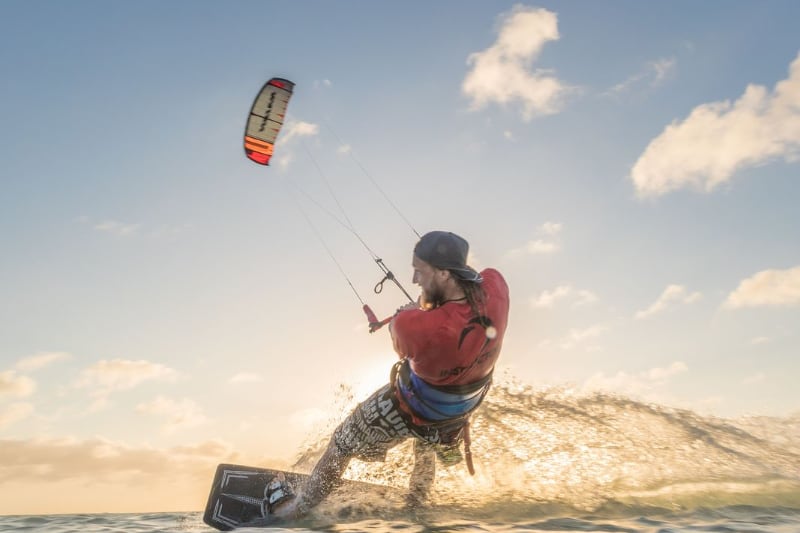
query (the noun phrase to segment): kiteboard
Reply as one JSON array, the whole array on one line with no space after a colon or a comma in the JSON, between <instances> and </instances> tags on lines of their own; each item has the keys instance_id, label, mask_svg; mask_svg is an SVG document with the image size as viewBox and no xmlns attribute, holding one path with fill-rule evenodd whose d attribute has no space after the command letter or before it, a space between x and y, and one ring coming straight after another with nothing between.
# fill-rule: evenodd
<instances>
[{"instance_id":1,"label":"kiteboard","mask_svg":"<svg viewBox=\"0 0 800 533\"><path fill-rule=\"evenodd\" d=\"M261 527L278 525L267 512L266 492L267 486L276 475L283 474L288 482L297 490L302 488L309 478L306 474L231 464L220 464L217 468L203 517L205 523L219 530L226 531L241 527ZM342 480L342 484L330 497L343 499L369 495L373 497L397 492L389 487L365 482Z\"/></svg>"}]
</instances>

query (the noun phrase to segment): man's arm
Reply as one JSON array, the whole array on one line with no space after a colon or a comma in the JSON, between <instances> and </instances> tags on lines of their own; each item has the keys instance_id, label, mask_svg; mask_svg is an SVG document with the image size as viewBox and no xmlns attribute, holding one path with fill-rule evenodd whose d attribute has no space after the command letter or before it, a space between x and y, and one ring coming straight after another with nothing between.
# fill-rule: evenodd
<instances>
[{"instance_id":1,"label":"man's arm","mask_svg":"<svg viewBox=\"0 0 800 533\"><path fill-rule=\"evenodd\" d=\"M406 311L415 310L421 310L420 306L418 302L410 302L397 309L397 311L395 315L389 323L389 330L394 350L398 354L399 358L403 358L407 356L404 350L401 348L399 339L393 326L400 315Z\"/></svg>"}]
</instances>

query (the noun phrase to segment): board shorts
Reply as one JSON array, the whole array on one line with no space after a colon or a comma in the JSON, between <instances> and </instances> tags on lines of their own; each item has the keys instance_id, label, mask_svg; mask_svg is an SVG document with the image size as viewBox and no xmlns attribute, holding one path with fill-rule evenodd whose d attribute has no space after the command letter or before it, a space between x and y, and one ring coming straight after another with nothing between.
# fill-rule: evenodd
<instances>
[{"instance_id":1,"label":"board shorts","mask_svg":"<svg viewBox=\"0 0 800 533\"><path fill-rule=\"evenodd\" d=\"M432 445L442 445L449 446L459 441L466 418L431 425L420 425L413 423L410 416L401 409L392 384L386 384L357 406L351 414L336 429L332 439L340 455L365 461L384 461L388 450L410 438L415 438Z\"/></svg>"}]
</instances>

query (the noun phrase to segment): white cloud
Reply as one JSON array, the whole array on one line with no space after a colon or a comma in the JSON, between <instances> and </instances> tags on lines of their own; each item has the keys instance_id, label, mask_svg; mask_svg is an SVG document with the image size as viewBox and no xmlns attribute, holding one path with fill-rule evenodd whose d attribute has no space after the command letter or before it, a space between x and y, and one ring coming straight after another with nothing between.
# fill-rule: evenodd
<instances>
[{"instance_id":1,"label":"white cloud","mask_svg":"<svg viewBox=\"0 0 800 533\"><path fill-rule=\"evenodd\" d=\"M727 298L724 307L732 309L738 309L748 307L779 306L800 306L800 266L785 270L768 270L762 271L740 282L739 286Z\"/></svg>"},{"instance_id":2,"label":"white cloud","mask_svg":"<svg viewBox=\"0 0 800 533\"><path fill-rule=\"evenodd\" d=\"M580 330L576 329L572 329L569 334L568 341L564 343L563 347L568 348L592 338L599 336L607 330L606 326L596 325Z\"/></svg>"},{"instance_id":3,"label":"white cloud","mask_svg":"<svg viewBox=\"0 0 800 533\"><path fill-rule=\"evenodd\" d=\"M16 367L19 371L28 372L38 370L58 361L69 359L70 357L69 353L57 352L47 352L38 354L25 358L24 358L17 362Z\"/></svg>"},{"instance_id":4,"label":"white cloud","mask_svg":"<svg viewBox=\"0 0 800 533\"><path fill-rule=\"evenodd\" d=\"M294 159L294 155L290 152L286 151L282 151L282 153L274 156L271 161L275 162L276 165L283 170L286 170L290 165Z\"/></svg>"},{"instance_id":5,"label":"white cloud","mask_svg":"<svg viewBox=\"0 0 800 533\"><path fill-rule=\"evenodd\" d=\"M546 222L541 225L539 229L543 234L552 236L556 235L560 233L563 227L562 223L550 222Z\"/></svg>"},{"instance_id":6,"label":"white cloud","mask_svg":"<svg viewBox=\"0 0 800 533\"><path fill-rule=\"evenodd\" d=\"M14 370L0 372L0 398L4 396L19 397L26 397L31 395L36 389L36 383L31 379L26 376L19 376Z\"/></svg>"},{"instance_id":7,"label":"white cloud","mask_svg":"<svg viewBox=\"0 0 800 533\"><path fill-rule=\"evenodd\" d=\"M286 143L295 138L313 136L319 135L319 125L302 121L292 121L286 124L285 124L278 140L282 143Z\"/></svg>"},{"instance_id":8,"label":"white cloud","mask_svg":"<svg viewBox=\"0 0 800 533\"><path fill-rule=\"evenodd\" d=\"M639 196L659 196L678 189L689 187L709 191L728 181L737 170L765 163L773 159L782 158L790 162L796 161L800 152L800 53L790 67L788 78L777 83L773 92L760 85L749 85L742 96L734 102L726 101L714 102L697 106L683 122L675 121L650 143L633 167L630 175Z\"/></svg>"},{"instance_id":9,"label":"white cloud","mask_svg":"<svg viewBox=\"0 0 800 533\"><path fill-rule=\"evenodd\" d=\"M606 94L616 95L630 91L640 84L646 84L651 87L656 87L662 84L672 73L675 69L676 62L675 58L664 58L646 63L643 70L633 75L624 81L611 88Z\"/></svg>"},{"instance_id":10,"label":"white cloud","mask_svg":"<svg viewBox=\"0 0 800 533\"><path fill-rule=\"evenodd\" d=\"M524 246L511 252L514 254L526 253L531 255L546 254L551 254L557 252L560 246L556 243L540 239L536 239L530 241Z\"/></svg>"},{"instance_id":11,"label":"white cloud","mask_svg":"<svg viewBox=\"0 0 800 533\"><path fill-rule=\"evenodd\" d=\"M77 387L90 389L92 396L95 400L94 408L102 407L112 392L132 389L145 382L154 380L165 381L174 381L178 374L172 369L163 365L143 360L131 360L115 359L113 360L101 360L83 371L76 385Z\"/></svg>"},{"instance_id":12,"label":"white cloud","mask_svg":"<svg viewBox=\"0 0 800 533\"><path fill-rule=\"evenodd\" d=\"M593 303L598 300L596 295L590 291L575 288L570 285L560 285L554 289L544 291L531 299L531 305L535 308L551 308L561 301L568 300L572 302L572 307L577 307Z\"/></svg>"},{"instance_id":13,"label":"white cloud","mask_svg":"<svg viewBox=\"0 0 800 533\"><path fill-rule=\"evenodd\" d=\"M610 391L618 394L635 395L643 395L658 387L665 385L670 378L686 372L688 368L686 364L680 361L676 361L666 368L654 368L635 374L630 374L621 371L612 376L607 376L601 372L590 377L583 385L583 389L589 391Z\"/></svg>"},{"instance_id":14,"label":"white cloud","mask_svg":"<svg viewBox=\"0 0 800 533\"><path fill-rule=\"evenodd\" d=\"M560 245L556 238L562 229L562 224L553 222L546 222L537 229L537 233L544 236L546 238L536 238L527 242L525 245L511 250L507 255L513 257L524 255L534 255L553 254L560 250Z\"/></svg>"},{"instance_id":15,"label":"white cloud","mask_svg":"<svg viewBox=\"0 0 800 533\"><path fill-rule=\"evenodd\" d=\"M571 329L567 335L563 338L555 341L549 339L539 344L542 347L547 347L555 344L560 350L571 350L583 346L588 350L597 350L598 346L585 346L589 341L600 336L609 330L607 326L598 324L584 329Z\"/></svg>"},{"instance_id":16,"label":"white cloud","mask_svg":"<svg viewBox=\"0 0 800 533\"><path fill-rule=\"evenodd\" d=\"M33 406L28 403L14 403L1 410L0 411L0 430L28 417L34 410Z\"/></svg>"},{"instance_id":17,"label":"white cloud","mask_svg":"<svg viewBox=\"0 0 800 533\"><path fill-rule=\"evenodd\" d=\"M698 292L694 292L690 293L684 286L672 284L666 287L657 300L646 309L636 312L635 319L642 319L650 317L663 311L677 304L690 304L702 299L702 294Z\"/></svg>"},{"instance_id":18,"label":"white cloud","mask_svg":"<svg viewBox=\"0 0 800 533\"><path fill-rule=\"evenodd\" d=\"M344 145L340 145L337 149L337 153L342 154L348 154L352 153L352 146L348 144L342 144Z\"/></svg>"},{"instance_id":19,"label":"white cloud","mask_svg":"<svg viewBox=\"0 0 800 533\"><path fill-rule=\"evenodd\" d=\"M169 433L179 430L191 428L199 426L208 422L208 419L199 406L193 400L186 398L180 400L176 400L162 396L159 396L150 402L139 404L136 408L137 412L158 416L166 419L163 429Z\"/></svg>"},{"instance_id":20,"label":"white cloud","mask_svg":"<svg viewBox=\"0 0 800 533\"><path fill-rule=\"evenodd\" d=\"M230 378L227 382L231 384L254 383L258 383L264 381L263 377L259 375L254 373L242 372L243 373L238 373Z\"/></svg>"},{"instance_id":21,"label":"white cloud","mask_svg":"<svg viewBox=\"0 0 800 533\"><path fill-rule=\"evenodd\" d=\"M204 479L220 460L235 457L228 445L217 441L209 441L189 446L182 446L161 450L145 447L137 448L127 444L102 438L95 438L87 440L46 438L23 440L6 440L0 448L0 464L5 465L0 471L0 482L37 478L49 483L67 479L89 480L93 483L117 479L120 471L134 477L145 475L156 479L163 476L165 470L178 471L199 466L197 473L198 479Z\"/></svg>"},{"instance_id":22,"label":"white cloud","mask_svg":"<svg viewBox=\"0 0 800 533\"><path fill-rule=\"evenodd\" d=\"M84 215L75 218L76 221L89 227L98 232L104 233L122 238L141 236L145 236L160 239L175 239L193 229L192 225L186 223L180 224L166 224L159 226L149 226L139 223L122 222L117 220L110 219L99 221L95 221L90 217Z\"/></svg>"},{"instance_id":23,"label":"white cloud","mask_svg":"<svg viewBox=\"0 0 800 533\"><path fill-rule=\"evenodd\" d=\"M675 58L662 58L648 63L648 69L652 71L654 75L650 86L658 86L671 75L675 68L676 62Z\"/></svg>"},{"instance_id":24,"label":"white cloud","mask_svg":"<svg viewBox=\"0 0 800 533\"><path fill-rule=\"evenodd\" d=\"M272 158L273 163L283 170L286 170L294 160L294 155L293 150L287 148L287 145L291 143L296 139L304 137L312 137L318 135L319 131L319 125L303 121L293 120L289 120L284 125L281 133L277 140L280 145L280 149L276 148L276 153Z\"/></svg>"},{"instance_id":25,"label":"white cloud","mask_svg":"<svg viewBox=\"0 0 800 533\"><path fill-rule=\"evenodd\" d=\"M285 461L234 451L233 447L220 441L205 441L167 448L157 448L147 445L137 446L97 437L85 440L57 438L5 439L0 446L0 484L6 487L0 507L0 514L64 514L105 512L118 513L139 513L163 508L165 501L175 511L192 511L207 497L209 484L218 463L267 464L280 468L288 466ZM59 497L43 498L35 496L49 492Z\"/></svg>"},{"instance_id":26,"label":"white cloud","mask_svg":"<svg viewBox=\"0 0 800 533\"><path fill-rule=\"evenodd\" d=\"M763 372L759 372L753 375L745 377L742 381L742 384L747 385L756 385L761 384L766 382L767 377Z\"/></svg>"},{"instance_id":27,"label":"white cloud","mask_svg":"<svg viewBox=\"0 0 800 533\"><path fill-rule=\"evenodd\" d=\"M111 234L116 236L123 237L131 236L137 234L142 224L127 223L111 220L107 220L93 225L93 228L98 231Z\"/></svg>"},{"instance_id":28,"label":"white cloud","mask_svg":"<svg viewBox=\"0 0 800 533\"><path fill-rule=\"evenodd\" d=\"M161 239L174 239L192 230L193 226L187 223L182 224L163 225L154 229L151 233L153 237Z\"/></svg>"},{"instance_id":29,"label":"white cloud","mask_svg":"<svg viewBox=\"0 0 800 533\"><path fill-rule=\"evenodd\" d=\"M501 16L497 40L487 49L470 55L467 62L471 67L462 84L462 91L471 101L471 110L480 109L491 103L506 104L517 102L522 106L522 118L527 121L536 116L556 113L561 109L564 96L570 89L548 71L531 69L531 65L548 42L559 39L556 14L545 9L516 5L512 11Z\"/></svg>"}]
</instances>

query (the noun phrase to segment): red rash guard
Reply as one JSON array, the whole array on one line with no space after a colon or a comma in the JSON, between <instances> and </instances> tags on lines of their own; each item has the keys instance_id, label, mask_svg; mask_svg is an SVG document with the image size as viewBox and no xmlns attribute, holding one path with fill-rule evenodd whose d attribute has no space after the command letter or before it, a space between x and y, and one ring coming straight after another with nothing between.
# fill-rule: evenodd
<instances>
[{"instance_id":1,"label":"red rash guard","mask_svg":"<svg viewBox=\"0 0 800 533\"><path fill-rule=\"evenodd\" d=\"M476 319L469 304L464 301L448 302L437 308L429 310L414 309L402 312L395 317L392 323L392 333L395 349L400 357L407 357L412 371L426 382L433 385L460 385L473 383L488 375L492 370L499 355L507 323L509 307L509 289L502 275L494 269L487 269L481 272L483 278L484 304L479 306L479 310L494 329L494 338L489 338L486 333L492 328L484 329Z\"/></svg>"}]
</instances>

